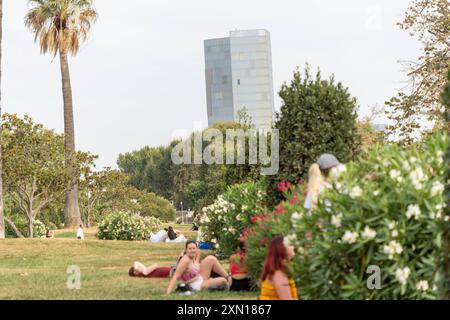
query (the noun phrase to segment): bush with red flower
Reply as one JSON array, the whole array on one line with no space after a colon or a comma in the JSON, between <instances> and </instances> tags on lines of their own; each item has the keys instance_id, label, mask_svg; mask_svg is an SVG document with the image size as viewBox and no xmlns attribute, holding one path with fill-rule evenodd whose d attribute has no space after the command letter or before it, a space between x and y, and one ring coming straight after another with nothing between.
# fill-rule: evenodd
<instances>
[{"instance_id":1,"label":"bush with red flower","mask_svg":"<svg viewBox=\"0 0 450 320\"><path fill-rule=\"evenodd\" d=\"M225 256L235 252L239 244L239 239L242 234L247 234L249 227L253 224L252 220L254 216L260 216L266 209L264 205L265 193L265 187L260 183L249 182L229 187L225 193L219 196L213 204L207 207L203 208L202 213L198 220L200 223L199 236L201 241L210 242L214 243L218 254Z\"/></svg>"},{"instance_id":2,"label":"bush with red flower","mask_svg":"<svg viewBox=\"0 0 450 320\"><path fill-rule=\"evenodd\" d=\"M262 270L263 263L267 253L269 242L275 235L288 235L289 231L293 229L293 224L292 219L297 217L293 213L296 206L303 206L305 197L306 185L302 183L296 186L288 184L281 184L282 188L279 188L280 192L282 190L287 200L284 201L277 205L272 213L255 216L253 216L251 220L253 224L246 232L245 237L247 241L247 266L251 277L256 284Z\"/></svg>"}]
</instances>

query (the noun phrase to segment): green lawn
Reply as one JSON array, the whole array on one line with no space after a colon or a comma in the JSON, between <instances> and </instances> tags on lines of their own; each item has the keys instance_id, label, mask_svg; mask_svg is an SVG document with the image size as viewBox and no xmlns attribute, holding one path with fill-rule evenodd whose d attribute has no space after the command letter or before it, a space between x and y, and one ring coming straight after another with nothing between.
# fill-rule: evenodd
<instances>
[{"instance_id":1,"label":"green lawn","mask_svg":"<svg viewBox=\"0 0 450 320\"><path fill-rule=\"evenodd\" d=\"M107 241L95 240L95 229L85 229L86 240L82 241L73 239L75 232L67 230L57 231L54 239L9 239L0 241L0 299L256 299L258 293L205 292L197 293L191 296L182 296L175 294L166 297L165 293L168 283L168 279L155 279L133 278L129 277L127 272L133 261L138 260L147 265L157 263L163 266L168 266L172 265L183 248L183 244L153 244L149 242ZM69 265L78 265L81 271L81 290L71 290L67 288L67 281L69 276L66 272ZM191 232L184 226L174 225L174 229L178 229L189 238L195 238L195 232Z\"/></svg>"}]
</instances>

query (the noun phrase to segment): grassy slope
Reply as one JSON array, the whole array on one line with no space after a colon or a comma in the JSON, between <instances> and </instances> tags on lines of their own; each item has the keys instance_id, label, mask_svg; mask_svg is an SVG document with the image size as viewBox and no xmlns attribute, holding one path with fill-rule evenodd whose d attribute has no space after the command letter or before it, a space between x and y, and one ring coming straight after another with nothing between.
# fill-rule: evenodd
<instances>
[{"instance_id":1,"label":"grassy slope","mask_svg":"<svg viewBox=\"0 0 450 320\"><path fill-rule=\"evenodd\" d=\"M147 265L157 263L163 266L168 266L172 265L183 248L183 244L153 244L149 242L101 241L95 239L95 229L88 229L85 232L86 240L82 241L70 238L75 232L67 230L57 231L54 239L9 239L0 242L0 299L255 299L258 294L254 293L247 294L226 292L201 292L189 297L174 294L168 297L164 294L168 284L168 279L152 279L132 278L128 276L127 272L133 261L138 260ZM78 265L81 270L81 290L69 290L66 285L69 274L65 272L70 265ZM191 232L184 226L176 225L173 227L183 232L187 238L195 238L195 232Z\"/></svg>"}]
</instances>

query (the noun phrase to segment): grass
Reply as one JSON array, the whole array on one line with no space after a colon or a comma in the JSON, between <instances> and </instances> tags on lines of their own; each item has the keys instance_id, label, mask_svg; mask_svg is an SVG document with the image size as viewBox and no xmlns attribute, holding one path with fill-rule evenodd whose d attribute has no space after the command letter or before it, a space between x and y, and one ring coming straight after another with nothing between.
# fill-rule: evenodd
<instances>
[{"instance_id":1,"label":"grass","mask_svg":"<svg viewBox=\"0 0 450 320\"><path fill-rule=\"evenodd\" d=\"M153 300L162 299L256 299L257 293L207 292L200 292L190 296L183 296L175 294L166 297L165 292L169 279L157 279L133 278L128 276L128 270L134 260L138 260L147 265L157 263L164 267L174 264L184 245L179 243L160 243L156 244L145 241L102 241L95 238L95 228L85 229L85 241L75 240L75 230L57 230L53 239L8 239L0 241L0 299L87 299L118 299L122 300L149 299ZM71 264L79 267L81 271L81 290L71 290L66 287L69 276L67 269ZM195 239L195 232L190 231L187 226L173 225L175 229L180 230L186 237Z\"/></svg>"}]
</instances>

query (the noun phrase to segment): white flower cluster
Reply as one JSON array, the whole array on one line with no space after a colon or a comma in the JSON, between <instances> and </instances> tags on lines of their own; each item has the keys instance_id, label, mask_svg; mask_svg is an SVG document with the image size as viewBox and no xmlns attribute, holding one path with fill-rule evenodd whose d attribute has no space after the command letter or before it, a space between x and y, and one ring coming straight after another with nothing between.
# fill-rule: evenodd
<instances>
[{"instance_id":1,"label":"white flower cluster","mask_svg":"<svg viewBox=\"0 0 450 320\"><path fill-rule=\"evenodd\" d=\"M409 205L407 209L406 214L407 218L410 219L411 219L413 216L415 220L418 220L421 214L421 211L419 206L417 205Z\"/></svg>"},{"instance_id":2,"label":"white flower cluster","mask_svg":"<svg viewBox=\"0 0 450 320\"><path fill-rule=\"evenodd\" d=\"M367 239L371 240L375 238L377 234L376 230L370 229L367 225L361 235L363 236L361 237Z\"/></svg>"},{"instance_id":3,"label":"white flower cluster","mask_svg":"<svg viewBox=\"0 0 450 320\"><path fill-rule=\"evenodd\" d=\"M405 285L411 273L410 269L407 267L406 267L402 269L398 268L395 273L396 277L397 280L403 285Z\"/></svg>"},{"instance_id":4,"label":"white flower cluster","mask_svg":"<svg viewBox=\"0 0 450 320\"><path fill-rule=\"evenodd\" d=\"M401 244L394 240L393 240L389 242L389 244L384 246L383 248L383 252L388 255L390 260L394 259L394 255L397 254L401 254L403 251Z\"/></svg>"},{"instance_id":5,"label":"white flower cluster","mask_svg":"<svg viewBox=\"0 0 450 320\"><path fill-rule=\"evenodd\" d=\"M334 215L331 217L331 224L338 228L341 226L341 221L343 216L340 212L340 214Z\"/></svg>"},{"instance_id":6,"label":"white flower cluster","mask_svg":"<svg viewBox=\"0 0 450 320\"><path fill-rule=\"evenodd\" d=\"M296 234L291 234L289 235L284 237L283 242L285 247L292 245L292 246L296 246L297 238Z\"/></svg>"},{"instance_id":7,"label":"white flower cluster","mask_svg":"<svg viewBox=\"0 0 450 320\"><path fill-rule=\"evenodd\" d=\"M417 290L426 291L429 289L429 285L428 281L424 280L420 280L416 285L416 288Z\"/></svg>"},{"instance_id":8,"label":"white flower cluster","mask_svg":"<svg viewBox=\"0 0 450 320\"><path fill-rule=\"evenodd\" d=\"M298 222L299 221L303 218L304 214L302 213L294 212L291 216L291 221L293 225L296 225Z\"/></svg>"},{"instance_id":9,"label":"white flower cluster","mask_svg":"<svg viewBox=\"0 0 450 320\"><path fill-rule=\"evenodd\" d=\"M430 193L432 197L439 196L437 195L442 195L443 191L444 191L445 187L441 182L437 181L435 181L432 186Z\"/></svg>"},{"instance_id":10,"label":"white flower cluster","mask_svg":"<svg viewBox=\"0 0 450 320\"><path fill-rule=\"evenodd\" d=\"M423 183L427 178L424 173L421 167L418 167L410 173L410 176L409 176L412 183L416 190L422 190L423 186Z\"/></svg>"},{"instance_id":11,"label":"white flower cluster","mask_svg":"<svg viewBox=\"0 0 450 320\"><path fill-rule=\"evenodd\" d=\"M389 174L391 178L392 179L398 182L399 183L401 183L403 181L403 177L401 176L401 172L399 170L393 169L391 170L390 170Z\"/></svg>"},{"instance_id":12,"label":"white flower cluster","mask_svg":"<svg viewBox=\"0 0 450 320\"><path fill-rule=\"evenodd\" d=\"M345 243L351 244L355 243L357 239L359 236L357 232L346 231L342 238L342 241Z\"/></svg>"},{"instance_id":13,"label":"white flower cluster","mask_svg":"<svg viewBox=\"0 0 450 320\"><path fill-rule=\"evenodd\" d=\"M353 199L357 198L361 196L363 191L359 186L357 186L353 188L352 189L349 194L352 199Z\"/></svg>"}]
</instances>

